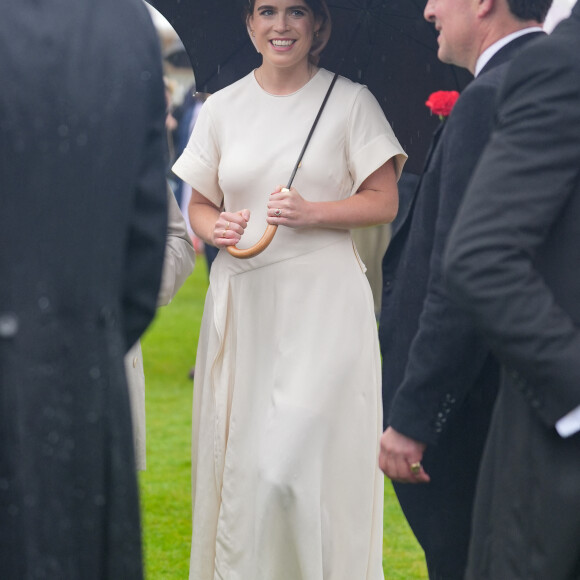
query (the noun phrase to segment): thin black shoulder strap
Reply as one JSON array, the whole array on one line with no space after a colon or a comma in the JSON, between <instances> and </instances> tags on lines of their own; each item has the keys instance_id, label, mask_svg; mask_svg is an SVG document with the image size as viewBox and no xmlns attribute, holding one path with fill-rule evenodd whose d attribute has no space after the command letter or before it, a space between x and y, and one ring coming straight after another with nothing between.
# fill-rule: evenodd
<instances>
[{"instance_id":1,"label":"thin black shoulder strap","mask_svg":"<svg viewBox=\"0 0 580 580\"><path fill-rule=\"evenodd\" d=\"M290 178L286 188L290 189L295 176L311 138L321 116L340 73L336 73L334 76L325 96L320 108L311 128L301 152L299 156Z\"/></svg>"}]
</instances>

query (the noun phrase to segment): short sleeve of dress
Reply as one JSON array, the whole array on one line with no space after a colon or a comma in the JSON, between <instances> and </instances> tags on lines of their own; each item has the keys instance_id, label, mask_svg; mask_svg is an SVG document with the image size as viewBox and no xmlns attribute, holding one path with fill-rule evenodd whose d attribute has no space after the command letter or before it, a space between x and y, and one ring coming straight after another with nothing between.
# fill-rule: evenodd
<instances>
[{"instance_id":1,"label":"short sleeve of dress","mask_svg":"<svg viewBox=\"0 0 580 580\"><path fill-rule=\"evenodd\" d=\"M173 172L219 208L222 204L223 196L218 180L218 171L220 155L219 144L210 109L210 100L208 99L201 109L188 143L182 154L172 167Z\"/></svg>"},{"instance_id":2,"label":"short sleeve of dress","mask_svg":"<svg viewBox=\"0 0 580 580\"><path fill-rule=\"evenodd\" d=\"M394 157L396 175L398 180L407 158L380 106L370 91L362 86L354 102L349 121L347 137L347 156L349 169L354 181L353 193L357 191L363 181L390 159Z\"/></svg>"}]
</instances>

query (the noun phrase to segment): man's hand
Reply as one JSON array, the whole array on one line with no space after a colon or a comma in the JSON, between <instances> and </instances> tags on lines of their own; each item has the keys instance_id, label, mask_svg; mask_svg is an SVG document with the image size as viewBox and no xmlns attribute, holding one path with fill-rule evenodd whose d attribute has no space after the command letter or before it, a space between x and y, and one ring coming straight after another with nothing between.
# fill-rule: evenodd
<instances>
[{"instance_id":1,"label":"man's hand","mask_svg":"<svg viewBox=\"0 0 580 580\"><path fill-rule=\"evenodd\" d=\"M395 429L388 427L381 437L381 446L379 460L379 465L381 469L391 480L403 483L426 483L430 481L430 477L424 470L420 463L422 459L426 444L410 438L396 431Z\"/></svg>"}]
</instances>

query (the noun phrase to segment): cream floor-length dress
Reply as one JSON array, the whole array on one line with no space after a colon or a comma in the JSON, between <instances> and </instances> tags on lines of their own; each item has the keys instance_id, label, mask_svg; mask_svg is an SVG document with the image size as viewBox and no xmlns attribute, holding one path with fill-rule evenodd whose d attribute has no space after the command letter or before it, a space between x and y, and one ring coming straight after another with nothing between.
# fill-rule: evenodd
<instances>
[{"instance_id":1,"label":"cream floor-length dress","mask_svg":"<svg viewBox=\"0 0 580 580\"><path fill-rule=\"evenodd\" d=\"M348 231L318 228L297 230L281 227L266 252L250 260L238 260L221 250L212 267L196 362L193 427L193 530L190 580L382 580L382 536L383 478L377 466L382 419L380 358L371 291ZM207 99L186 149L173 171L219 207L223 200L228 211L250 208L251 218L240 247L255 244L266 227L266 201L277 185L285 185L333 76L322 68L300 91L287 96L274 96L263 91L252 74ZM341 200L353 194L368 175L394 156L398 175L406 158L376 100L365 87L339 78L292 185L310 201Z\"/></svg>"}]
</instances>

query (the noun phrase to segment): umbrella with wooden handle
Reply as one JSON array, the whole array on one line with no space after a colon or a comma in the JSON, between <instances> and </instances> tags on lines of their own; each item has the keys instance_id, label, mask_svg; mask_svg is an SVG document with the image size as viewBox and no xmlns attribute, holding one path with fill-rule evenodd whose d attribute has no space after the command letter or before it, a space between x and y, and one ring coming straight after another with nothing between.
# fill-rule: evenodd
<instances>
[{"instance_id":1,"label":"umbrella with wooden handle","mask_svg":"<svg viewBox=\"0 0 580 580\"><path fill-rule=\"evenodd\" d=\"M263 235L257 243L249 248L245 249L241 249L234 246L228 246L227 250L234 258L245 259L253 257L264 251L269 245L273 239L277 230L278 226L269 223ZM290 190L284 187L281 192L287 192Z\"/></svg>"},{"instance_id":2,"label":"umbrella with wooden handle","mask_svg":"<svg viewBox=\"0 0 580 580\"><path fill-rule=\"evenodd\" d=\"M269 245L273 239L277 230L278 225L269 224L259 241L251 247L246 249L241 249L236 246L228 246L227 250L234 258L247 259L256 256L265 250ZM334 76L315 119L299 156L287 185L281 191L289 191L295 176L314 131L338 77L338 72Z\"/></svg>"}]
</instances>

